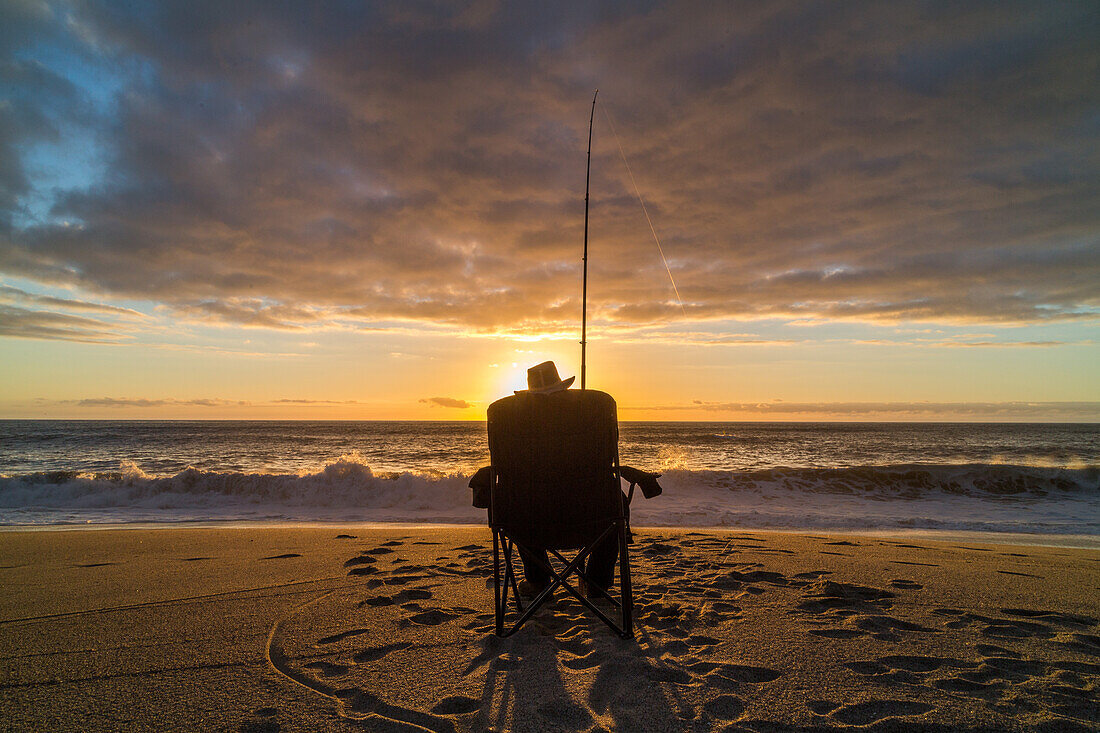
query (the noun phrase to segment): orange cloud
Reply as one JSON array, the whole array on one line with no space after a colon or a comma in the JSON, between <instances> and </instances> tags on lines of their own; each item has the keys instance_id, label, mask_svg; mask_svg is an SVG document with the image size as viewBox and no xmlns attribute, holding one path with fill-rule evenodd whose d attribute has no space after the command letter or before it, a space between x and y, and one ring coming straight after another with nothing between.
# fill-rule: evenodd
<instances>
[{"instance_id":1,"label":"orange cloud","mask_svg":"<svg viewBox=\"0 0 1100 733\"><path fill-rule=\"evenodd\" d=\"M462 409L473 407L473 403L468 402L464 400L447 397L433 397L421 399L418 402L440 407Z\"/></svg>"}]
</instances>

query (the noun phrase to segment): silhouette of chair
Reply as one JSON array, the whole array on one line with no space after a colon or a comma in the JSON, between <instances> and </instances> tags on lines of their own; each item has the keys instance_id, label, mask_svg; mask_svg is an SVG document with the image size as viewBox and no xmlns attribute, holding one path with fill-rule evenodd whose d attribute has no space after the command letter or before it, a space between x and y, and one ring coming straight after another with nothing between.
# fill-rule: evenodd
<instances>
[{"instance_id":1,"label":"silhouette of chair","mask_svg":"<svg viewBox=\"0 0 1100 733\"><path fill-rule=\"evenodd\" d=\"M490 471L489 521L494 541L494 582L496 635L505 636L515 633L560 586L623 638L633 637L631 577L627 545L627 528L620 485L616 404L609 394L592 390L565 390L550 394L522 393L493 402L487 412ZM610 536L618 541L619 592L602 593L616 608L614 621L569 582L572 575L588 581L581 567L596 545ZM549 573L550 584L524 607L517 585L513 549L523 550ZM505 623L511 597L520 616L508 629ZM579 551L570 561L561 552L567 550ZM551 560L546 565L543 550Z\"/></svg>"}]
</instances>

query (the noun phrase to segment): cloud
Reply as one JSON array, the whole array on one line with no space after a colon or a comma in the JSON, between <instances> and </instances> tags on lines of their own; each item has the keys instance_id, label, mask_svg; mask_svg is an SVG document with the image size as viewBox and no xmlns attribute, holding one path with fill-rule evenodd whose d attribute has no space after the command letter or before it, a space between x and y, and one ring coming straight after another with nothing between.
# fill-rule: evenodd
<instances>
[{"instance_id":1,"label":"cloud","mask_svg":"<svg viewBox=\"0 0 1100 733\"><path fill-rule=\"evenodd\" d=\"M327 400L305 399L278 399L271 402L275 404L318 405L348 405L363 404L355 400Z\"/></svg>"},{"instance_id":2,"label":"cloud","mask_svg":"<svg viewBox=\"0 0 1100 733\"><path fill-rule=\"evenodd\" d=\"M0 303L0 336L35 339L74 341L84 343L121 343L127 338L126 334L120 333L112 324L95 319L59 313L32 310Z\"/></svg>"},{"instance_id":3,"label":"cloud","mask_svg":"<svg viewBox=\"0 0 1100 733\"><path fill-rule=\"evenodd\" d=\"M432 397L420 399L419 402L433 406L462 409L473 407L473 403L468 402L464 400L447 397Z\"/></svg>"},{"instance_id":4,"label":"cloud","mask_svg":"<svg viewBox=\"0 0 1100 733\"><path fill-rule=\"evenodd\" d=\"M1046 340L1048 341L979 341L965 342L961 341L953 342L940 342L938 346L951 347L974 348L1046 348L1067 345L1065 341ZM1077 342L1084 344L1092 342Z\"/></svg>"},{"instance_id":5,"label":"cloud","mask_svg":"<svg viewBox=\"0 0 1100 733\"><path fill-rule=\"evenodd\" d=\"M1023 401L989 402L937 402L923 401L901 402L789 402L778 400L767 402L720 402L696 400L687 405L631 406L620 408L629 411L692 411L773 416L805 415L839 418L860 418L879 417L885 419L927 418L994 419L1041 419L1094 420L1100 417L1100 402L1090 401L1037 402Z\"/></svg>"},{"instance_id":6,"label":"cloud","mask_svg":"<svg viewBox=\"0 0 1100 733\"><path fill-rule=\"evenodd\" d=\"M92 312L135 319L148 319L147 315L135 310L111 305L46 295L33 294L14 287L0 284L0 303L21 303L48 306L68 310Z\"/></svg>"},{"instance_id":7,"label":"cloud","mask_svg":"<svg viewBox=\"0 0 1100 733\"><path fill-rule=\"evenodd\" d=\"M202 398L186 399L164 398L127 398L101 397L95 398L53 400L42 398L35 399L40 404L74 405L78 407L143 408L168 407L247 407L269 405L358 405L364 403L355 400L282 399L260 402L219 398Z\"/></svg>"},{"instance_id":8,"label":"cloud","mask_svg":"<svg viewBox=\"0 0 1100 733\"><path fill-rule=\"evenodd\" d=\"M93 0L61 14L14 12L0 45L14 101L0 112L0 273L113 298L153 301L181 319L295 331L355 324L429 324L459 331L553 333L574 329L580 307L581 196L589 94L598 85L659 233L689 321L761 318L1033 324L1097 319L1100 314L1100 131L1094 122L1100 94L1087 70L1100 65L1096 16L1087 3L1006 7L1001 3L847 3L840 7L797 3L527 4L429 8L401 3L302 5L273 12L261 4L148 3L140 11ZM598 115L593 163L589 306L591 317L613 324L684 322L604 117ZM94 142L103 166L61 160L70 127ZM82 175L68 181L35 166L30 150ZM47 46L68 49L69 62L36 53Z\"/></svg>"},{"instance_id":9,"label":"cloud","mask_svg":"<svg viewBox=\"0 0 1100 733\"><path fill-rule=\"evenodd\" d=\"M172 406L222 407L231 406L249 406L253 403L246 401L237 401L213 398L209 399L198 399L182 400L174 399L114 398L105 397L101 398L89 398L77 400L58 400L57 404L74 404L79 407L107 407L130 408L137 407L142 408Z\"/></svg>"}]
</instances>

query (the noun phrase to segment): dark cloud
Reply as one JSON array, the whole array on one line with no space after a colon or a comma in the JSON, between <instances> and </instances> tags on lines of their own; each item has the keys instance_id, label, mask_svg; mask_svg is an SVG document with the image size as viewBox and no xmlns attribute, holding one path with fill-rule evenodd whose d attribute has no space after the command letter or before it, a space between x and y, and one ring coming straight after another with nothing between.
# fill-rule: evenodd
<instances>
[{"instance_id":1,"label":"dark cloud","mask_svg":"<svg viewBox=\"0 0 1100 733\"><path fill-rule=\"evenodd\" d=\"M447 397L433 397L429 398L420 399L419 402L433 406L462 409L472 407L473 403L468 402L464 400Z\"/></svg>"},{"instance_id":2,"label":"dark cloud","mask_svg":"<svg viewBox=\"0 0 1100 733\"><path fill-rule=\"evenodd\" d=\"M153 300L190 319L294 330L345 321L430 323L483 330L555 330L574 325L579 311L579 257L587 114L591 90L599 86L650 209L685 306L681 314L603 116L599 117L594 151L590 309L606 323L773 317L1033 323L1096 318L1100 304L1100 92L1093 73L1100 65L1100 10L1090 3L860 3L468 4L374 3L363 5L161 2L130 6L92 1L59 15L4 11L22 30L0 33L5 75L21 91L0 115L0 273L78 287L109 297ZM92 129L110 165L94 186L57 193L50 215L28 226L12 225L35 183L18 152L76 120ZM28 59L44 43L66 43L75 56L125 77L109 114L90 114L87 95L59 70Z\"/></svg>"}]
</instances>

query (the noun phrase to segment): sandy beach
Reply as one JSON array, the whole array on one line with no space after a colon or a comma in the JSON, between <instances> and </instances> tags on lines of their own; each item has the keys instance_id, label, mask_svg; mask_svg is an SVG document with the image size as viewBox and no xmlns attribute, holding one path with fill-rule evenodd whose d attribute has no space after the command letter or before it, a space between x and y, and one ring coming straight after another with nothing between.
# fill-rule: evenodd
<instances>
[{"instance_id":1,"label":"sandy beach","mask_svg":"<svg viewBox=\"0 0 1100 733\"><path fill-rule=\"evenodd\" d=\"M633 548L638 638L621 641L562 594L514 637L499 640L492 631L491 536L485 527L327 527L159 528L0 533L0 727L4 730L282 730L457 731L480 730L1036 730L1100 730L1100 551L962 542L734 531L638 530Z\"/></svg>"}]
</instances>

